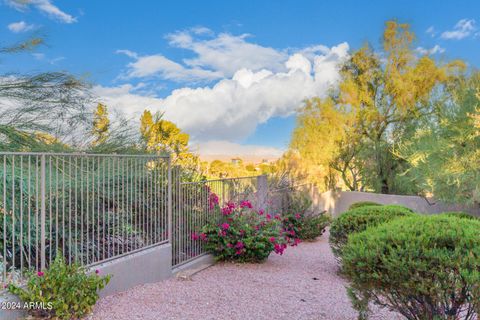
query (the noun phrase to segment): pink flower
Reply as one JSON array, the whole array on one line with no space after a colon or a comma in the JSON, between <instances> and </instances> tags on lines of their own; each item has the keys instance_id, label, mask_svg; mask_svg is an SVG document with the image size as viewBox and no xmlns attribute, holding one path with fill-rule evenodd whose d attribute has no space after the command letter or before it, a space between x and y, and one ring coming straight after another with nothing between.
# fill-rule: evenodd
<instances>
[{"instance_id":1,"label":"pink flower","mask_svg":"<svg viewBox=\"0 0 480 320\"><path fill-rule=\"evenodd\" d=\"M227 235L226 231L220 230L219 229L218 233L220 237L225 237Z\"/></svg>"},{"instance_id":2,"label":"pink flower","mask_svg":"<svg viewBox=\"0 0 480 320\"><path fill-rule=\"evenodd\" d=\"M301 217L301 216L298 212L296 215L295 213L295 218L298 219L302 218Z\"/></svg>"},{"instance_id":3,"label":"pink flower","mask_svg":"<svg viewBox=\"0 0 480 320\"><path fill-rule=\"evenodd\" d=\"M240 235L244 235L245 234L245 230L241 230L239 231Z\"/></svg>"},{"instance_id":4,"label":"pink flower","mask_svg":"<svg viewBox=\"0 0 480 320\"><path fill-rule=\"evenodd\" d=\"M276 254L278 254L282 255L285 249L282 244L281 246L280 244L276 243L274 246L274 250Z\"/></svg>"},{"instance_id":5,"label":"pink flower","mask_svg":"<svg viewBox=\"0 0 480 320\"><path fill-rule=\"evenodd\" d=\"M236 255L240 255L245 251L242 249L240 249L236 251Z\"/></svg>"},{"instance_id":6,"label":"pink flower","mask_svg":"<svg viewBox=\"0 0 480 320\"><path fill-rule=\"evenodd\" d=\"M249 202L251 201L245 200L240 203L240 208L253 208L252 204Z\"/></svg>"},{"instance_id":7,"label":"pink flower","mask_svg":"<svg viewBox=\"0 0 480 320\"><path fill-rule=\"evenodd\" d=\"M232 248L235 246L233 244L229 243L227 245L228 248Z\"/></svg>"},{"instance_id":8,"label":"pink flower","mask_svg":"<svg viewBox=\"0 0 480 320\"><path fill-rule=\"evenodd\" d=\"M275 217L275 219L280 221L281 219L280 215L275 215L274 219Z\"/></svg>"},{"instance_id":9,"label":"pink flower","mask_svg":"<svg viewBox=\"0 0 480 320\"><path fill-rule=\"evenodd\" d=\"M275 237L271 237L270 239L269 237L269 241L272 243L275 243L276 242L276 238Z\"/></svg>"},{"instance_id":10,"label":"pink flower","mask_svg":"<svg viewBox=\"0 0 480 320\"><path fill-rule=\"evenodd\" d=\"M227 223L223 223L221 226L222 229L224 230L228 230L230 227L231 226Z\"/></svg>"},{"instance_id":11,"label":"pink flower","mask_svg":"<svg viewBox=\"0 0 480 320\"><path fill-rule=\"evenodd\" d=\"M211 209L215 208L216 204L217 206L219 202L219 200L218 196L214 193L210 193L209 198L209 209Z\"/></svg>"},{"instance_id":12,"label":"pink flower","mask_svg":"<svg viewBox=\"0 0 480 320\"><path fill-rule=\"evenodd\" d=\"M261 209L258 211L258 215L263 215L264 214L264 210L262 209Z\"/></svg>"},{"instance_id":13,"label":"pink flower","mask_svg":"<svg viewBox=\"0 0 480 320\"><path fill-rule=\"evenodd\" d=\"M266 217L267 220L269 220L273 217L269 214L267 214Z\"/></svg>"},{"instance_id":14,"label":"pink flower","mask_svg":"<svg viewBox=\"0 0 480 320\"><path fill-rule=\"evenodd\" d=\"M97 274L101 273L100 272L100 270L96 269L95 272Z\"/></svg>"},{"instance_id":15,"label":"pink flower","mask_svg":"<svg viewBox=\"0 0 480 320\"><path fill-rule=\"evenodd\" d=\"M203 241L207 241L207 235L205 233L201 233L199 236L199 238Z\"/></svg>"},{"instance_id":16,"label":"pink flower","mask_svg":"<svg viewBox=\"0 0 480 320\"><path fill-rule=\"evenodd\" d=\"M290 233L290 235L294 236L295 235L295 231L293 230L292 230L288 233Z\"/></svg>"},{"instance_id":17,"label":"pink flower","mask_svg":"<svg viewBox=\"0 0 480 320\"><path fill-rule=\"evenodd\" d=\"M240 241L239 240L235 246L235 248L239 249L243 249L244 247L244 243Z\"/></svg>"},{"instance_id":18,"label":"pink flower","mask_svg":"<svg viewBox=\"0 0 480 320\"><path fill-rule=\"evenodd\" d=\"M191 234L193 235L191 236L192 240L198 240L199 238L198 234L195 232Z\"/></svg>"},{"instance_id":19,"label":"pink flower","mask_svg":"<svg viewBox=\"0 0 480 320\"><path fill-rule=\"evenodd\" d=\"M292 245L292 246L296 246L302 241L300 239L296 238L295 237L294 242Z\"/></svg>"},{"instance_id":20,"label":"pink flower","mask_svg":"<svg viewBox=\"0 0 480 320\"><path fill-rule=\"evenodd\" d=\"M37 275L40 277L44 276L44 272L40 271L39 272L38 270Z\"/></svg>"}]
</instances>

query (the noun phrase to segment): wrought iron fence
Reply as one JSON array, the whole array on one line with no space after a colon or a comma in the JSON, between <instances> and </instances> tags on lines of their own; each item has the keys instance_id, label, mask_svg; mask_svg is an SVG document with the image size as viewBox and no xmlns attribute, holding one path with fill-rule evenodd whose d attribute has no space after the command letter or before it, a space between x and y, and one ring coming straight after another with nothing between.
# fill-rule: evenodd
<instances>
[{"instance_id":1,"label":"wrought iron fence","mask_svg":"<svg viewBox=\"0 0 480 320\"><path fill-rule=\"evenodd\" d=\"M85 266L89 266L156 245L169 242L169 219L171 208L171 193L169 181L171 175L169 158L155 155L124 155L25 153L0 152L0 227L1 231L0 248L0 269L2 282L20 280L25 270L40 270L46 268L57 255L62 254L68 262L75 262Z\"/></svg>"},{"instance_id":2,"label":"wrought iron fence","mask_svg":"<svg viewBox=\"0 0 480 320\"><path fill-rule=\"evenodd\" d=\"M196 182L180 182L180 168L172 169L169 157L150 155L139 155L0 152L0 261L1 285L12 281L21 282L26 271L46 269L57 255L63 255L68 263L77 263L87 267L165 243L172 243L172 265L177 266L203 255L205 251L201 243L192 239L192 235L218 214L213 204L217 202L221 206L229 201L237 202L247 199L261 206L266 198L266 192L258 192L263 187L258 183L266 180L266 176L221 179Z\"/></svg>"},{"instance_id":3,"label":"wrought iron fence","mask_svg":"<svg viewBox=\"0 0 480 320\"><path fill-rule=\"evenodd\" d=\"M200 231L201 227L218 216L217 203L221 206L230 201L239 202L247 199L255 203L258 197L258 181L259 177L243 177L241 178L232 178L194 182L181 182L177 180L175 191L175 208L173 212L173 247L172 262L173 266L178 266L198 257L206 253L201 242L193 240L193 234Z\"/></svg>"}]
</instances>

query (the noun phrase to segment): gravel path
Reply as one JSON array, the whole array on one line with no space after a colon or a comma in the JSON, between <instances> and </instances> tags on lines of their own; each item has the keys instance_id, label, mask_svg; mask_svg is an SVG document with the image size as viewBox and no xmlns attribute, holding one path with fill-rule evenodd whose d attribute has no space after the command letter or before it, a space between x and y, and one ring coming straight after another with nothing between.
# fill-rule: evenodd
<instances>
[{"instance_id":1,"label":"gravel path","mask_svg":"<svg viewBox=\"0 0 480 320\"><path fill-rule=\"evenodd\" d=\"M197 320L218 319L239 319L243 320L256 319L302 319L355 320L357 315L350 305L345 288L345 282L336 275L338 268L329 247L327 233L313 243L302 243L297 247L289 247L283 256L272 254L266 263L260 264L243 264L219 263L193 276L192 280L172 279L158 283L139 286L128 291L101 299L98 303L90 319L145 319L149 320L170 319L193 319ZM394 314L383 310L375 312L371 319L401 319Z\"/></svg>"}]
</instances>

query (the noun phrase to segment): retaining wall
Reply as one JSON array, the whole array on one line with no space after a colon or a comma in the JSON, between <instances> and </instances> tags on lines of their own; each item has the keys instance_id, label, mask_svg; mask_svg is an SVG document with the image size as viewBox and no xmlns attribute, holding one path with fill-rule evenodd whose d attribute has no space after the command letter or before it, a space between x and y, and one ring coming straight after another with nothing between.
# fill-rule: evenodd
<instances>
[{"instance_id":1,"label":"retaining wall","mask_svg":"<svg viewBox=\"0 0 480 320\"><path fill-rule=\"evenodd\" d=\"M449 211L461 211L480 216L480 206L470 206L444 203L434 199L415 196L381 194L364 192L346 191L329 191L322 193L317 192L315 189L311 189L311 195L313 200L313 204L316 210L325 211L329 212L334 218L348 209L351 204L361 201L371 201L383 204L397 204L406 206L419 213L430 214L434 214Z\"/></svg>"}]
</instances>

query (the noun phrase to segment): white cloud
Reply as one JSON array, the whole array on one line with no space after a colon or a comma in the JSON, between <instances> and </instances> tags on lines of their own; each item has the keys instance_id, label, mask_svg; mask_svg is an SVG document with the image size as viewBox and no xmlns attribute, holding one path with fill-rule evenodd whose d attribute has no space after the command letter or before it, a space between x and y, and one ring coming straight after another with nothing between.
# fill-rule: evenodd
<instances>
[{"instance_id":1,"label":"white cloud","mask_svg":"<svg viewBox=\"0 0 480 320\"><path fill-rule=\"evenodd\" d=\"M136 117L146 108L151 110L164 112L165 118L174 122L191 135L195 141L207 141L221 137L225 140L232 141L242 140L253 133L258 124L263 123L274 117L284 117L293 114L305 99L314 96L324 96L329 88L339 80L338 64L348 57L348 43L342 43L332 48L323 47L322 54L312 55L311 59L299 52L287 56L281 67L267 62L269 66L256 70L261 63L254 63L253 58L246 60L244 68L240 63L237 70L229 77L221 79L215 85L196 88L186 87L174 90L170 95L162 99L152 96L140 96L133 85L127 84L115 87L106 87L98 86L94 88L96 94L111 107ZM150 63L149 69L144 65L131 66L129 71L144 72L161 64L163 69L156 69L166 77L167 72L182 71L175 62L162 59L151 61L139 57L136 62ZM259 57L262 62L264 57Z\"/></svg>"},{"instance_id":2,"label":"white cloud","mask_svg":"<svg viewBox=\"0 0 480 320\"><path fill-rule=\"evenodd\" d=\"M439 46L440 45L435 45L435 46L429 49L428 49L421 47L417 47L416 50L419 54L424 55L429 55L440 54L445 52L445 49Z\"/></svg>"},{"instance_id":3,"label":"white cloud","mask_svg":"<svg viewBox=\"0 0 480 320\"><path fill-rule=\"evenodd\" d=\"M225 33L222 33L210 39L199 39L194 37L190 31L182 31L167 36L170 44L175 47L191 50L197 56L190 59L184 59L184 63L191 67L197 67L209 69L221 72L224 77L231 77L238 69L245 68L255 71L263 69L268 69L272 71L285 71L284 61L288 58L288 54L269 47L265 47L254 43L246 42L250 35L244 34L237 36Z\"/></svg>"},{"instance_id":4,"label":"white cloud","mask_svg":"<svg viewBox=\"0 0 480 320\"><path fill-rule=\"evenodd\" d=\"M432 37L433 37L438 33L435 30L434 26L430 26L425 32L431 36Z\"/></svg>"},{"instance_id":5,"label":"white cloud","mask_svg":"<svg viewBox=\"0 0 480 320\"><path fill-rule=\"evenodd\" d=\"M6 0L7 4L16 9L20 11L26 10L29 6L33 6L42 12L46 14L51 18L59 21L65 23L73 23L77 21L76 18L71 15L64 12L53 4L51 0Z\"/></svg>"},{"instance_id":6,"label":"white cloud","mask_svg":"<svg viewBox=\"0 0 480 320\"><path fill-rule=\"evenodd\" d=\"M459 40L467 37L471 35L474 30L475 32L476 28L476 23L474 19L462 19L457 22L457 23L453 29L453 30L446 31L441 34L441 38L446 39L454 39Z\"/></svg>"},{"instance_id":7,"label":"white cloud","mask_svg":"<svg viewBox=\"0 0 480 320\"><path fill-rule=\"evenodd\" d=\"M32 30L35 26L31 24L28 24L24 21L20 21L18 22L10 23L7 27L9 30L15 33L27 32L28 31Z\"/></svg>"},{"instance_id":8,"label":"white cloud","mask_svg":"<svg viewBox=\"0 0 480 320\"><path fill-rule=\"evenodd\" d=\"M122 53L136 60L135 61L127 65L128 70L121 78L133 78L158 77L162 79L180 82L194 82L202 80L211 80L218 79L222 77L220 73L208 70L197 68L187 68L178 63L171 60L159 54L146 56L140 56L136 53L128 50L118 50L117 53Z\"/></svg>"},{"instance_id":9,"label":"white cloud","mask_svg":"<svg viewBox=\"0 0 480 320\"><path fill-rule=\"evenodd\" d=\"M277 148L265 146L255 145L243 145L236 143L223 140L212 140L206 142L195 144L192 149L202 156L206 157L219 156L235 157L239 156L244 157L267 158L267 159L274 158L279 158L283 154L283 150Z\"/></svg>"}]
</instances>

